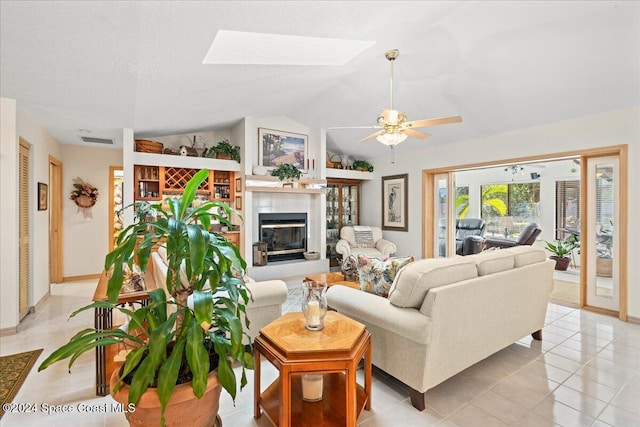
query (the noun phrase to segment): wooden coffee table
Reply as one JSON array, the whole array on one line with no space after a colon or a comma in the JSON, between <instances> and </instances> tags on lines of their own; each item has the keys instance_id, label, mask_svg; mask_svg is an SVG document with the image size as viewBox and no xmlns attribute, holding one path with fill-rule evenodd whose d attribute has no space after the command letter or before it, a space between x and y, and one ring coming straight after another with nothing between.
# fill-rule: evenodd
<instances>
[{"instance_id":1,"label":"wooden coffee table","mask_svg":"<svg viewBox=\"0 0 640 427\"><path fill-rule=\"evenodd\" d=\"M254 342L254 418L260 418L262 409L273 425L281 427L354 426L362 409L371 410L371 336L362 324L330 310L324 319L325 327L320 331L310 331L305 328L305 321L302 313L288 313L261 329ZM301 377L303 373L324 373L323 400L316 402L302 401ZM260 393L260 362L261 354L279 370L279 378ZM364 387L356 383L356 368L363 357L365 358Z\"/></svg>"},{"instance_id":2,"label":"wooden coffee table","mask_svg":"<svg viewBox=\"0 0 640 427\"><path fill-rule=\"evenodd\" d=\"M347 281L341 272L331 272L329 273L324 273L306 276L304 281L311 281L322 282L327 283L327 286L330 287L334 285L341 285L349 287L356 289L359 289L359 281Z\"/></svg>"}]
</instances>

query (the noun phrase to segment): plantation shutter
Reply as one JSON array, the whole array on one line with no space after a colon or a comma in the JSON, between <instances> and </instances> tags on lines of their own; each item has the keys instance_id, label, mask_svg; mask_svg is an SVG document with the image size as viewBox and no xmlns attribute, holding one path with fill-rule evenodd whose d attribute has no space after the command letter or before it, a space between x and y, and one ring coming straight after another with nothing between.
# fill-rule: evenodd
<instances>
[{"instance_id":1,"label":"plantation shutter","mask_svg":"<svg viewBox=\"0 0 640 427\"><path fill-rule=\"evenodd\" d=\"M18 267L19 293L19 319L23 319L29 312L29 284L30 280L29 263L29 215L30 211L29 162L30 151L27 143L21 140L19 150L19 255Z\"/></svg>"}]
</instances>

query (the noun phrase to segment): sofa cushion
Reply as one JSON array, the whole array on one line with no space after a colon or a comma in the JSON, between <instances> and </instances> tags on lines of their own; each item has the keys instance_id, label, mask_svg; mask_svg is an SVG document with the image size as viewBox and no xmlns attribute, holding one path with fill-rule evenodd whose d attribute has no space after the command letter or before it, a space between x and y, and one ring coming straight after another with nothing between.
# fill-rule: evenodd
<instances>
[{"instance_id":1,"label":"sofa cushion","mask_svg":"<svg viewBox=\"0 0 640 427\"><path fill-rule=\"evenodd\" d=\"M414 261L414 256L395 258L389 258L385 260L381 260L377 258L370 258L358 253L358 272L360 284L360 290L382 296L387 297L392 284L395 278L397 273L401 268Z\"/></svg>"},{"instance_id":2,"label":"sofa cushion","mask_svg":"<svg viewBox=\"0 0 640 427\"><path fill-rule=\"evenodd\" d=\"M499 251L489 251L469 256L469 258L473 259L476 264L478 272L478 276L482 276L512 269L514 268L514 254L505 250L501 250Z\"/></svg>"},{"instance_id":3,"label":"sofa cushion","mask_svg":"<svg viewBox=\"0 0 640 427\"><path fill-rule=\"evenodd\" d=\"M516 268L545 261L547 256L544 250L530 246L522 245L524 246L517 246L502 250L501 252L509 252L514 254L514 265Z\"/></svg>"},{"instance_id":4,"label":"sofa cushion","mask_svg":"<svg viewBox=\"0 0 640 427\"><path fill-rule=\"evenodd\" d=\"M429 289L477 277L478 275L475 262L469 257L458 257L424 259L408 265L397 274L389 294L389 300L394 306L403 307L420 308Z\"/></svg>"}]
</instances>

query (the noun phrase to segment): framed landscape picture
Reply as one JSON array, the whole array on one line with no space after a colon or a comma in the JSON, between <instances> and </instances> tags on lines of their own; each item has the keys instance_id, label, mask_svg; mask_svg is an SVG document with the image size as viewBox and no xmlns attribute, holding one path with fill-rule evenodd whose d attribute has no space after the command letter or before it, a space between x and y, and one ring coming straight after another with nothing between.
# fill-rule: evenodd
<instances>
[{"instance_id":1,"label":"framed landscape picture","mask_svg":"<svg viewBox=\"0 0 640 427\"><path fill-rule=\"evenodd\" d=\"M382 230L408 231L408 174L397 175L382 177Z\"/></svg>"},{"instance_id":2,"label":"framed landscape picture","mask_svg":"<svg viewBox=\"0 0 640 427\"><path fill-rule=\"evenodd\" d=\"M282 164L288 163L294 165L303 172L306 172L306 162L308 158L308 136L306 135L262 128L258 128L259 150L259 164L268 168L275 168Z\"/></svg>"}]
</instances>

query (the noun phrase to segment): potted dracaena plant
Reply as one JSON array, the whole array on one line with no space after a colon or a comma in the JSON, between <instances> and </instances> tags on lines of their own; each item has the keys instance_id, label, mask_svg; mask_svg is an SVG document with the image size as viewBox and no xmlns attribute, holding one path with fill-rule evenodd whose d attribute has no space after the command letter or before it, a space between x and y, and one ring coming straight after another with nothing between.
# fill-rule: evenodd
<instances>
[{"instance_id":1,"label":"potted dracaena plant","mask_svg":"<svg viewBox=\"0 0 640 427\"><path fill-rule=\"evenodd\" d=\"M577 246L571 238L566 240L558 240L554 243L556 244L546 241L546 248L554 254L549 258L556 261L555 270L564 271L568 268L571 258L567 255L570 255L572 250Z\"/></svg>"},{"instance_id":2,"label":"potted dracaena plant","mask_svg":"<svg viewBox=\"0 0 640 427\"><path fill-rule=\"evenodd\" d=\"M191 426L214 425L222 387L235 399L238 384L230 363L237 360L242 368L240 389L247 383L245 369L253 369L252 358L242 343L243 329L241 317L250 298L244 282L234 276L233 270L242 271L247 267L237 248L219 234L209 231L212 217L230 226L227 219L233 211L225 204L218 202L207 202L190 209L199 186L208 176L208 170L200 170L188 183L181 198L171 199L167 209L160 204L152 205L158 215L150 222L138 222L128 226L118 238L116 248L105 257L105 269L110 275L107 292L109 301L96 302L76 311L72 315L98 306L121 311L130 318L127 330L116 329L104 331L84 329L71 338L69 342L52 353L40 366L41 371L56 362L70 358L69 367L83 353L99 346L135 343L120 370L116 369L111 379L112 395L123 404L134 403L136 411L125 413L131 425L162 425L175 423L171 416L195 415L200 419L194 422L182 417L180 422ZM131 267L135 257L142 268L146 268L153 246L166 246L167 260L166 288L172 297L168 300L163 289L149 290L150 304L134 311L115 305L123 283L123 267ZM188 394L191 407L186 409L172 406L183 397L173 396L179 392ZM139 421L146 414L156 421ZM220 208L226 213L225 217L216 213ZM203 411L216 411L212 414L203 415ZM180 384L183 377L188 379L186 384ZM145 338L138 337L141 329Z\"/></svg>"}]
</instances>

